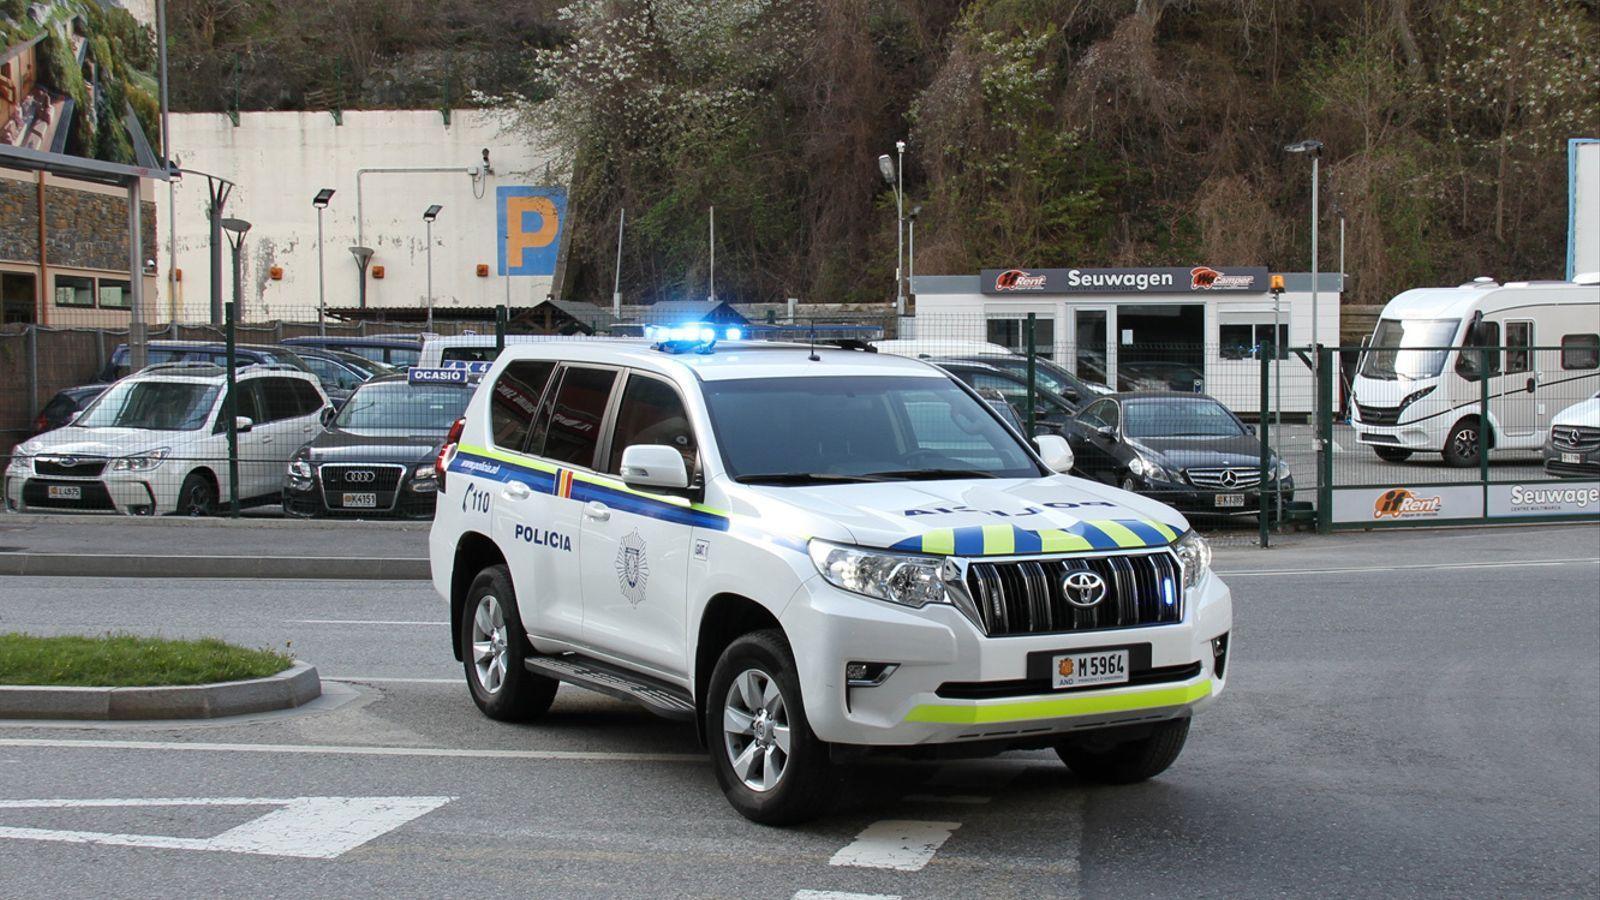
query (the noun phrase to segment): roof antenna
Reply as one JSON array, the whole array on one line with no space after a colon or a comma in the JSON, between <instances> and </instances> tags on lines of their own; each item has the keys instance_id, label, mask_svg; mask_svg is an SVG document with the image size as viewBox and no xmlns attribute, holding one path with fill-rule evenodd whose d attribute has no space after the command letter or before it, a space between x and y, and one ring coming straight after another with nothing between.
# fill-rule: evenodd
<instances>
[{"instance_id":1,"label":"roof antenna","mask_svg":"<svg viewBox=\"0 0 1600 900\"><path fill-rule=\"evenodd\" d=\"M810 352L808 358L809 361L821 361L820 356L816 353L815 328L814 323L812 328L808 334L808 338L810 345Z\"/></svg>"}]
</instances>

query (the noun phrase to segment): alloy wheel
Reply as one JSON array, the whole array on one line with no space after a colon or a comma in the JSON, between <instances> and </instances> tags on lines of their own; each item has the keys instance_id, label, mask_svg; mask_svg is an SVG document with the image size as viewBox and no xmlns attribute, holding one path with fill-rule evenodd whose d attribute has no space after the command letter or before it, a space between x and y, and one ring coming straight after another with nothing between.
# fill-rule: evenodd
<instances>
[{"instance_id":1,"label":"alloy wheel","mask_svg":"<svg viewBox=\"0 0 1600 900\"><path fill-rule=\"evenodd\" d=\"M471 639L475 675L479 685L485 693L492 695L498 692L504 684L507 671L508 655L508 639L503 611L496 597L490 593L480 598L472 620Z\"/></svg>"},{"instance_id":2,"label":"alloy wheel","mask_svg":"<svg viewBox=\"0 0 1600 900\"><path fill-rule=\"evenodd\" d=\"M763 793L773 790L782 778L789 759L791 743L791 733L787 708L776 681L766 673L757 669L745 669L730 684L724 703L723 724L725 751L736 775L749 790Z\"/></svg>"}]
</instances>

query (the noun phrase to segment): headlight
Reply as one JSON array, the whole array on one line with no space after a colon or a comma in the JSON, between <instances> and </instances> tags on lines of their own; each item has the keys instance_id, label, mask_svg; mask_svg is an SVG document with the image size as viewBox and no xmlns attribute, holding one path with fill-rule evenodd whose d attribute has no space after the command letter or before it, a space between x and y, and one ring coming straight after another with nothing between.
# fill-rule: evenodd
<instances>
[{"instance_id":1,"label":"headlight","mask_svg":"<svg viewBox=\"0 0 1600 900\"><path fill-rule=\"evenodd\" d=\"M435 492L438 486L436 473L431 463L417 466L413 469L409 490L419 493Z\"/></svg>"},{"instance_id":2,"label":"headlight","mask_svg":"<svg viewBox=\"0 0 1600 900\"><path fill-rule=\"evenodd\" d=\"M1291 479L1292 474L1286 463L1282 459L1275 461L1272 470L1272 479L1280 481Z\"/></svg>"},{"instance_id":3,"label":"headlight","mask_svg":"<svg viewBox=\"0 0 1600 900\"><path fill-rule=\"evenodd\" d=\"M419 465L415 467L412 476L414 480L433 480L436 476L433 466L430 462L429 464Z\"/></svg>"},{"instance_id":4,"label":"headlight","mask_svg":"<svg viewBox=\"0 0 1600 900\"><path fill-rule=\"evenodd\" d=\"M1429 386L1412 393L1406 396L1399 404L1399 409L1402 410L1434 391L1435 386Z\"/></svg>"},{"instance_id":5,"label":"headlight","mask_svg":"<svg viewBox=\"0 0 1600 900\"><path fill-rule=\"evenodd\" d=\"M313 471L307 457L303 456L297 456L287 465L287 474L290 476L303 479L311 479L313 476Z\"/></svg>"},{"instance_id":6,"label":"headlight","mask_svg":"<svg viewBox=\"0 0 1600 900\"><path fill-rule=\"evenodd\" d=\"M170 448L164 447L142 453L114 459L110 467L113 472L136 472L153 470L159 466L170 453Z\"/></svg>"},{"instance_id":7,"label":"headlight","mask_svg":"<svg viewBox=\"0 0 1600 900\"><path fill-rule=\"evenodd\" d=\"M1185 589L1193 588L1198 584L1209 570L1212 557L1212 552L1208 542L1192 530L1181 537L1173 546L1182 564Z\"/></svg>"},{"instance_id":8,"label":"headlight","mask_svg":"<svg viewBox=\"0 0 1600 900\"><path fill-rule=\"evenodd\" d=\"M1152 481L1170 482L1174 480L1162 466L1140 455L1135 455L1129 464L1129 469L1135 476L1142 476Z\"/></svg>"},{"instance_id":9,"label":"headlight","mask_svg":"<svg viewBox=\"0 0 1600 900\"><path fill-rule=\"evenodd\" d=\"M820 574L832 585L854 593L919 609L930 603L949 602L942 576L943 560L929 557L911 556L839 545L815 539L809 542L809 553Z\"/></svg>"}]
</instances>

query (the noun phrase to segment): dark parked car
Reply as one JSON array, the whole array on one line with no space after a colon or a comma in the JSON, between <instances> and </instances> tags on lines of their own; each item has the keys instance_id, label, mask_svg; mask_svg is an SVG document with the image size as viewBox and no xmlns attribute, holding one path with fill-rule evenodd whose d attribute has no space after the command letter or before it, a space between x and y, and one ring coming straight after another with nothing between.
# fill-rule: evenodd
<instances>
[{"instance_id":1,"label":"dark parked car","mask_svg":"<svg viewBox=\"0 0 1600 900\"><path fill-rule=\"evenodd\" d=\"M999 392L1002 397L1020 412L1026 409L1028 390L1025 377L985 363L958 359L934 359L924 360L939 367L980 392L991 389ZM1055 392L1037 385L1034 389L1036 434L1060 433L1066 421L1074 413L1076 406Z\"/></svg>"},{"instance_id":2,"label":"dark parked car","mask_svg":"<svg viewBox=\"0 0 1600 900\"><path fill-rule=\"evenodd\" d=\"M336 406L342 406L354 389L369 380L384 375L396 374L395 369L383 363L345 352L317 347L298 347L295 352L318 378L324 389Z\"/></svg>"},{"instance_id":3,"label":"dark parked car","mask_svg":"<svg viewBox=\"0 0 1600 900\"><path fill-rule=\"evenodd\" d=\"M1259 509L1261 492L1260 464L1261 444L1253 429L1215 399L1203 394L1168 392L1117 393L1091 403L1068 422L1064 433L1076 457L1074 472L1153 497L1187 512L1223 515L1255 514ZM1278 482L1286 504L1293 496L1293 480L1287 466L1275 454L1269 456L1268 498Z\"/></svg>"},{"instance_id":4,"label":"dark parked car","mask_svg":"<svg viewBox=\"0 0 1600 900\"><path fill-rule=\"evenodd\" d=\"M223 342L195 341L153 340L147 343L147 363L151 365L161 363L188 362L226 366L226 346ZM308 372L310 367L292 350L272 345L252 344L235 344L235 357L237 365L281 365ZM104 382L114 381L130 374L129 349L126 344L119 344L112 353L111 358L97 375L97 380Z\"/></svg>"},{"instance_id":5,"label":"dark parked car","mask_svg":"<svg viewBox=\"0 0 1600 900\"><path fill-rule=\"evenodd\" d=\"M316 347L350 353L397 368L402 368L418 364L423 340L417 336L392 335L390 336L354 337L342 336L338 337L316 336L287 338L281 343L293 347Z\"/></svg>"},{"instance_id":6,"label":"dark parked car","mask_svg":"<svg viewBox=\"0 0 1600 900\"><path fill-rule=\"evenodd\" d=\"M1035 357L1035 377L1039 385L1062 397L1076 408L1087 402L1110 393L1109 389L1101 385L1085 381L1061 366L1047 359ZM1022 355L964 357L963 361L986 364L1026 380L1027 374L1027 357Z\"/></svg>"},{"instance_id":7,"label":"dark parked car","mask_svg":"<svg viewBox=\"0 0 1600 900\"><path fill-rule=\"evenodd\" d=\"M57 393L41 410L34 423L34 433L38 434L62 427L67 424L75 414L83 410L110 385L104 384L91 384L64 389Z\"/></svg>"},{"instance_id":8,"label":"dark parked car","mask_svg":"<svg viewBox=\"0 0 1600 900\"><path fill-rule=\"evenodd\" d=\"M295 454L288 465L284 480L283 502L286 513L295 516L388 516L432 518L436 499L435 458L453 423L461 416L474 391L472 385L412 384L404 374L378 377L358 387L322 433Z\"/></svg>"}]
</instances>

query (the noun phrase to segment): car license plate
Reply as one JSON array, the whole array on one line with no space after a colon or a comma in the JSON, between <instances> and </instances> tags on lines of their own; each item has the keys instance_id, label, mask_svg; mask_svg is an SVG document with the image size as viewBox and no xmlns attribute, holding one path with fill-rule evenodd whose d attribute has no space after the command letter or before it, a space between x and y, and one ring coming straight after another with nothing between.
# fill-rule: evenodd
<instances>
[{"instance_id":1,"label":"car license plate","mask_svg":"<svg viewBox=\"0 0 1600 900\"><path fill-rule=\"evenodd\" d=\"M1245 501L1245 495L1241 493L1225 493L1215 495L1214 500L1214 506L1221 508L1243 508Z\"/></svg>"},{"instance_id":2,"label":"car license plate","mask_svg":"<svg viewBox=\"0 0 1600 900\"><path fill-rule=\"evenodd\" d=\"M1052 689L1126 683L1129 679L1129 652L1125 649L1087 653L1058 655L1052 657Z\"/></svg>"},{"instance_id":3,"label":"car license plate","mask_svg":"<svg viewBox=\"0 0 1600 900\"><path fill-rule=\"evenodd\" d=\"M56 485L49 485L47 489L47 498L55 500L80 500L82 497L82 486Z\"/></svg>"},{"instance_id":4,"label":"car license plate","mask_svg":"<svg viewBox=\"0 0 1600 900\"><path fill-rule=\"evenodd\" d=\"M1560 454L1560 461L1565 464L1574 465L1581 464L1581 455L1577 453L1570 453L1564 452Z\"/></svg>"},{"instance_id":5,"label":"car license plate","mask_svg":"<svg viewBox=\"0 0 1600 900\"><path fill-rule=\"evenodd\" d=\"M342 493L342 505L347 508L377 508L377 497L375 493Z\"/></svg>"}]
</instances>

